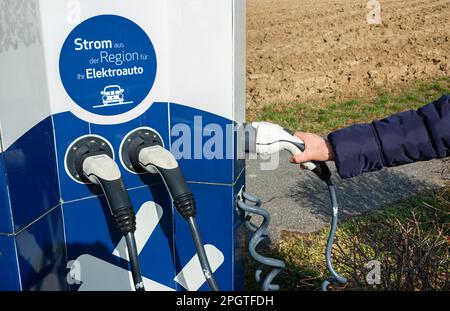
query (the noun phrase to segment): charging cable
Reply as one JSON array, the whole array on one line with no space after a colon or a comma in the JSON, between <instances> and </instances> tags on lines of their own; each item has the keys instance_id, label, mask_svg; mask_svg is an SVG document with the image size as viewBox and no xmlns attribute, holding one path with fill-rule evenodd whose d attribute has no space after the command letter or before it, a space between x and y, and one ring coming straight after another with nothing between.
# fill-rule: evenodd
<instances>
[{"instance_id":1,"label":"charging cable","mask_svg":"<svg viewBox=\"0 0 450 311\"><path fill-rule=\"evenodd\" d=\"M245 212L245 226L252 235L249 242L248 249L251 257L261 265L255 270L255 280L261 287L263 291L276 291L280 289L279 285L273 283L273 280L285 269L285 263L281 260L265 256L258 252L257 248L268 236L268 229L270 222L270 213L261 207L262 203L260 199L243 191L238 196L238 208ZM252 219L254 215L262 217L263 221L259 226L253 223ZM271 269L266 275L264 279L262 277L264 268L265 270Z\"/></svg>"},{"instance_id":2,"label":"charging cable","mask_svg":"<svg viewBox=\"0 0 450 311\"><path fill-rule=\"evenodd\" d=\"M280 152L281 150L285 150L289 152L294 156L305 151L305 143L299 138L295 136L293 132L278 125L267 122L255 122L251 124L245 124L241 127L245 132L240 138L244 140L241 144L243 145L246 153L252 153L260 155L268 155ZM332 264L332 248L338 223L338 207L336 191L331 179L331 172L325 162L317 162L313 161L311 162L302 163L302 166L316 174L319 178L327 184L332 207L332 211L331 226L325 253L326 261L326 265L330 275L322 284L322 290L326 291L331 283L340 283L345 284L348 280L337 273Z\"/></svg>"},{"instance_id":3,"label":"charging cable","mask_svg":"<svg viewBox=\"0 0 450 311\"><path fill-rule=\"evenodd\" d=\"M130 262L130 269L133 277L134 287L136 291L144 291L145 289L141 274L137 248L134 234L136 230L136 218L129 195L124 185L119 167L113 159L113 154L111 149L104 140L95 136L82 138L75 142L69 149L66 158L66 165L71 176L80 182L87 183L92 183L100 186L105 196L113 219L117 228L125 238Z\"/></svg>"},{"instance_id":4,"label":"charging cable","mask_svg":"<svg viewBox=\"0 0 450 311\"><path fill-rule=\"evenodd\" d=\"M128 143L123 147L122 156L129 164L129 168L133 168L137 173L141 173L146 172L160 175L172 199L175 208L182 217L187 221L198 256L203 273L210 289L217 292L219 289L210 265L196 220L196 204L194 196L190 190L181 170L175 158L172 153L162 147L162 143L153 132L146 130L138 130L130 135L124 140Z\"/></svg>"},{"instance_id":5,"label":"charging cable","mask_svg":"<svg viewBox=\"0 0 450 311\"><path fill-rule=\"evenodd\" d=\"M154 146L141 148L138 159L140 166L150 173L159 173L174 203L175 208L188 223L202 269L204 275L211 290L215 291L219 290L218 286L212 271L196 221L196 204L195 199L186 182L178 163L174 157L169 151L158 145Z\"/></svg>"}]
</instances>

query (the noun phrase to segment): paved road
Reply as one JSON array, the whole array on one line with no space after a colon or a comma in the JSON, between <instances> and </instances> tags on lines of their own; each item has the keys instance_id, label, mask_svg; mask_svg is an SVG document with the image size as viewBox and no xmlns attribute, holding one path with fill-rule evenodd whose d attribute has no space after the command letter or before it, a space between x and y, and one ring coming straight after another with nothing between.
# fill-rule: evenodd
<instances>
[{"instance_id":1,"label":"paved road","mask_svg":"<svg viewBox=\"0 0 450 311\"><path fill-rule=\"evenodd\" d=\"M256 160L247 160L247 192L256 195L262 199L264 208L268 209L272 216L272 222L270 227L272 242L277 241L283 231L312 232L327 226L331 216L327 189L323 182L309 172L304 171L300 172L295 165L289 163L289 154L283 152L280 157L280 164L278 170L265 171L261 170L261 164L268 161ZM376 209L426 190L438 188L444 186L444 178L449 178L450 176L443 176L444 167L450 164L441 160L434 160L384 170L345 180L341 180L337 175L334 164L330 165L333 172L340 205L340 215L341 219Z\"/></svg>"}]
</instances>

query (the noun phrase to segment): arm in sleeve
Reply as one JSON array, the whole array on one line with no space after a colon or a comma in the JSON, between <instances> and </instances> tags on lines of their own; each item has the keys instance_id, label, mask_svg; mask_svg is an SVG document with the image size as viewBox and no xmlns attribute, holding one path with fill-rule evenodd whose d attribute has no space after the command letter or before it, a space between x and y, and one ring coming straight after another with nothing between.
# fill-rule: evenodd
<instances>
[{"instance_id":1,"label":"arm in sleeve","mask_svg":"<svg viewBox=\"0 0 450 311\"><path fill-rule=\"evenodd\" d=\"M397 166L419 161L425 161L435 158L442 158L450 156L450 95L446 95L416 111L412 110L399 113L378 121L367 124L358 124L330 133L328 138L335 152L335 160L339 175L343 178L350 178L368 172L379 170L385 167Z\"/></svg>"}]
</instances>

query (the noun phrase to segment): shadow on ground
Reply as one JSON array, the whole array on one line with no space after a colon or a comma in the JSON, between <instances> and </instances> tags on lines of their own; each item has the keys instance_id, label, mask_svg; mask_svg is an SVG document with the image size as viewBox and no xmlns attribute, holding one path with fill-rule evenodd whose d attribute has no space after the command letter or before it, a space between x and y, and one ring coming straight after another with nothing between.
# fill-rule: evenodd
<instances>
[{"instance_id":1,"label":"shadow on ground","mask_svg":"<svg viewBox=\"0 0 450 311\"><path fill-rule=\"evenodd\" d=\"M367 174L363 177L345 180L334 178L336 189L338 196L341 218L358 215L394 202L406 198L413 196L420 192L427 190L436 188L436 183L428 181L415 179L404 173L391 170L385 170L375 173ZM286 196L302 205L301 204L314 206L310 212L325 220L331 217L329 198L326 192L328 188L323 183L315 178L308 177L308 181L298 182L296 187Z\"/></svg>"}]
</instances>

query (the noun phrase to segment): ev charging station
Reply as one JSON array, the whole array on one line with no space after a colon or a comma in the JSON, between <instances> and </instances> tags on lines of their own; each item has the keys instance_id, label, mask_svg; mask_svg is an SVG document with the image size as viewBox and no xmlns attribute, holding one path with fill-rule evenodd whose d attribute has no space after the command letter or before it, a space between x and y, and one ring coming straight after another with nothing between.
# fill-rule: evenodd
<instances>
[{"instance_id":1,"label":"ev charging station","mask_svg":"<svg viewBox=\"0 0 450 311\"><path fill-rule=\"evenodd\" d=\"M152 169L160 172L179 166L196 201L197 221L210 267L221 290L238 290L243 288L244 279L242 261L244 255L240 233L241 218L236 211L236 197L245 184L245 162L238 158L234 126L245 121L245 0L165 0L153 1L131 0L6 0L0 2L0 115L1 135L0 196L0 290L134 290L133 277L129 269L128 242L116 227L120 216L114 215L111 200L105 193L120 193L106 187L113 175L121 180L133 208L126 220L134 222L135 247L139 257L142 280L146 290L207 290L207 275L200 264L189 226L174 204L174 194L167 191L171 184L159 176L135 168L128 149L136 138L151 137L150 145L158 145L160 154L170 150L174 158L158 164L152 162L151 146L146 150ZM75 153L88 146L95 148L90 163L80 161ZM98 168L102 156L110 161L106 167ZM144 166L142 153L135 158Z\"/></svg>"}]
</instances>

